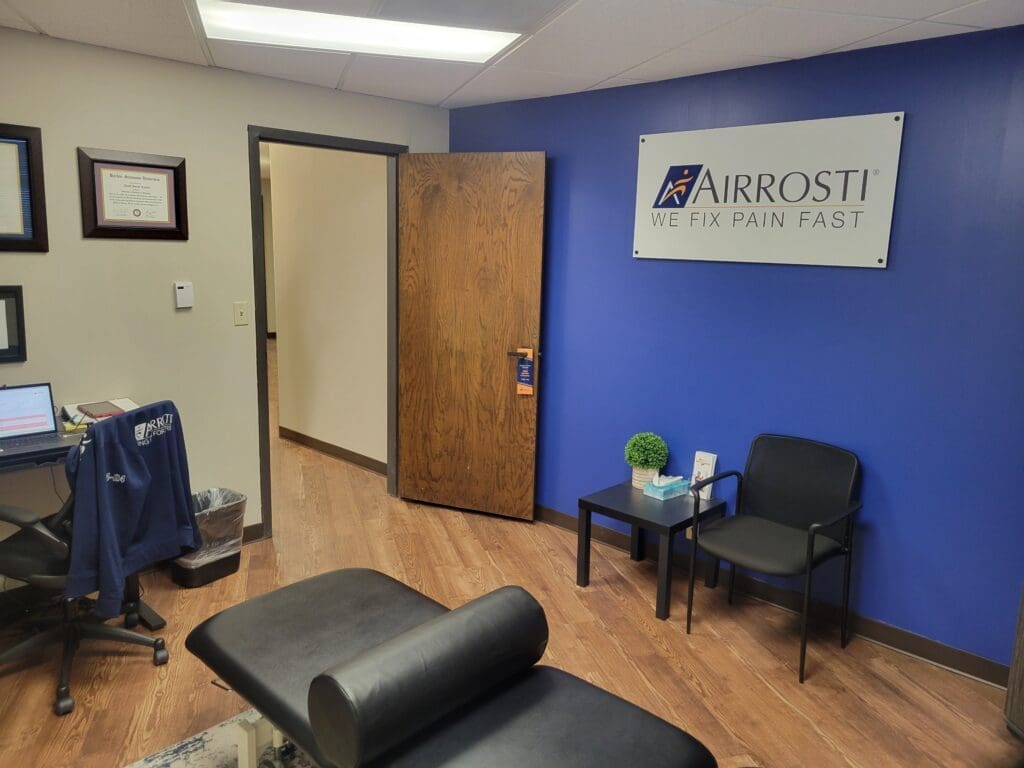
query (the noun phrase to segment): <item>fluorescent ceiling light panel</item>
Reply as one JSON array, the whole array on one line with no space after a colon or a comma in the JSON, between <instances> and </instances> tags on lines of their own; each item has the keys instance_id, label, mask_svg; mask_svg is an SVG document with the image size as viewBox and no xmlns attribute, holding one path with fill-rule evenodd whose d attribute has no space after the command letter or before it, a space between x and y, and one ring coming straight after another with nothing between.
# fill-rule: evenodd
<instances>
[{"instance_id":1,"label":"fluorescent ceiling light panel","mask_svg":"<svg viewBox=\"0 0 1024 768\"><path fill-rule=\"evenodd\" d=\"M480 30L313 12L214 0L198 0L197 4L207 37L211 39L286 47L480 63L487 61L520 37L517 33Z\"/></svg>"}]
</instances>

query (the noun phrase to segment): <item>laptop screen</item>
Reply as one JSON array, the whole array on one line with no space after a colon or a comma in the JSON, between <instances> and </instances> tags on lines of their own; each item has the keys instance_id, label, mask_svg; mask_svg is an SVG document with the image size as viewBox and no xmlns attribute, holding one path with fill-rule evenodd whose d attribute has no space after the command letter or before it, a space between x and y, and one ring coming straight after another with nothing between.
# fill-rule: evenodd
<instances>
[{"instance_id":1,"label":"laptop screen","mask_svg":"<svg viewBox=\"0 0 1024 768\"><path fill-rule=\"evenodd\" d=\"M49 383L32 385L0 388L0 439L22 436L56 432L55 416Z\"/></svg>"}]
</instances>

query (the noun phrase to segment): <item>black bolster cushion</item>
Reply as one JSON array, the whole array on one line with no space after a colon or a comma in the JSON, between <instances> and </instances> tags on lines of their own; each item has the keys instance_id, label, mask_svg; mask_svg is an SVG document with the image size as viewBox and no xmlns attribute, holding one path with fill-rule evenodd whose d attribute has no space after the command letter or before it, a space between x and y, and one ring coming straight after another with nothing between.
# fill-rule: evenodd
<instances>
[{"instance_id":1,"label":"black bolster cushion","mask_svg":"<svg viewBox=\"0 0 1024 768\"><path fill-rule=\"evenodd\" d=\"M311 728L319 747L337 768L355 768L372 760L490 688L535 664L543 654L549 634L544 610L530 594L518 586L503 587L411 629L317 676L310 685L308 701Z\"/></svg>"}]
</instances>

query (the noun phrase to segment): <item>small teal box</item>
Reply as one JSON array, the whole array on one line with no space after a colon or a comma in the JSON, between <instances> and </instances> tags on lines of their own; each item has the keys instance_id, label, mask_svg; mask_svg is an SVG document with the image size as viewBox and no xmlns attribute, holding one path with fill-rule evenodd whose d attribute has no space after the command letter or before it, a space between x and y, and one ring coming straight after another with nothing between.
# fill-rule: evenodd
<instances>
[{"instance_id":1,"label":"small teal box","mask_svg":"<svg viewBox=\"0 0 1024 768\"><path fill-rule=\"evenodd\" d=\"M644 495L661 500L665 500L677 497L689 493L690 481L684 479L666 486L656 486L650 482L646 484L643 491Z\"/></svg>"}]
</instances>

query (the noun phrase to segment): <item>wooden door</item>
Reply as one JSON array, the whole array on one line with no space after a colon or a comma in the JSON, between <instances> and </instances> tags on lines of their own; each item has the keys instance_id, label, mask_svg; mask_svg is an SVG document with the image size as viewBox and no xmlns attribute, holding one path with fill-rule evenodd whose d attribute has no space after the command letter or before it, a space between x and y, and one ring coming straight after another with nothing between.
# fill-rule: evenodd
<instances>
[{"instance_id":1,"label":"wooden door","mask_svg":"<svg viewBox=\"0 0 1024 768\"><path fill-rule=\"evenodd\" d=\"M533 518L537 408L536 365L533 395L517 394L517 348L531 348L536 354L539 341L545 172L544 153L411 154L399 156L398 251L398 458L398 493L406 498L525 519Z\"/></svg>"}]
</instances>

